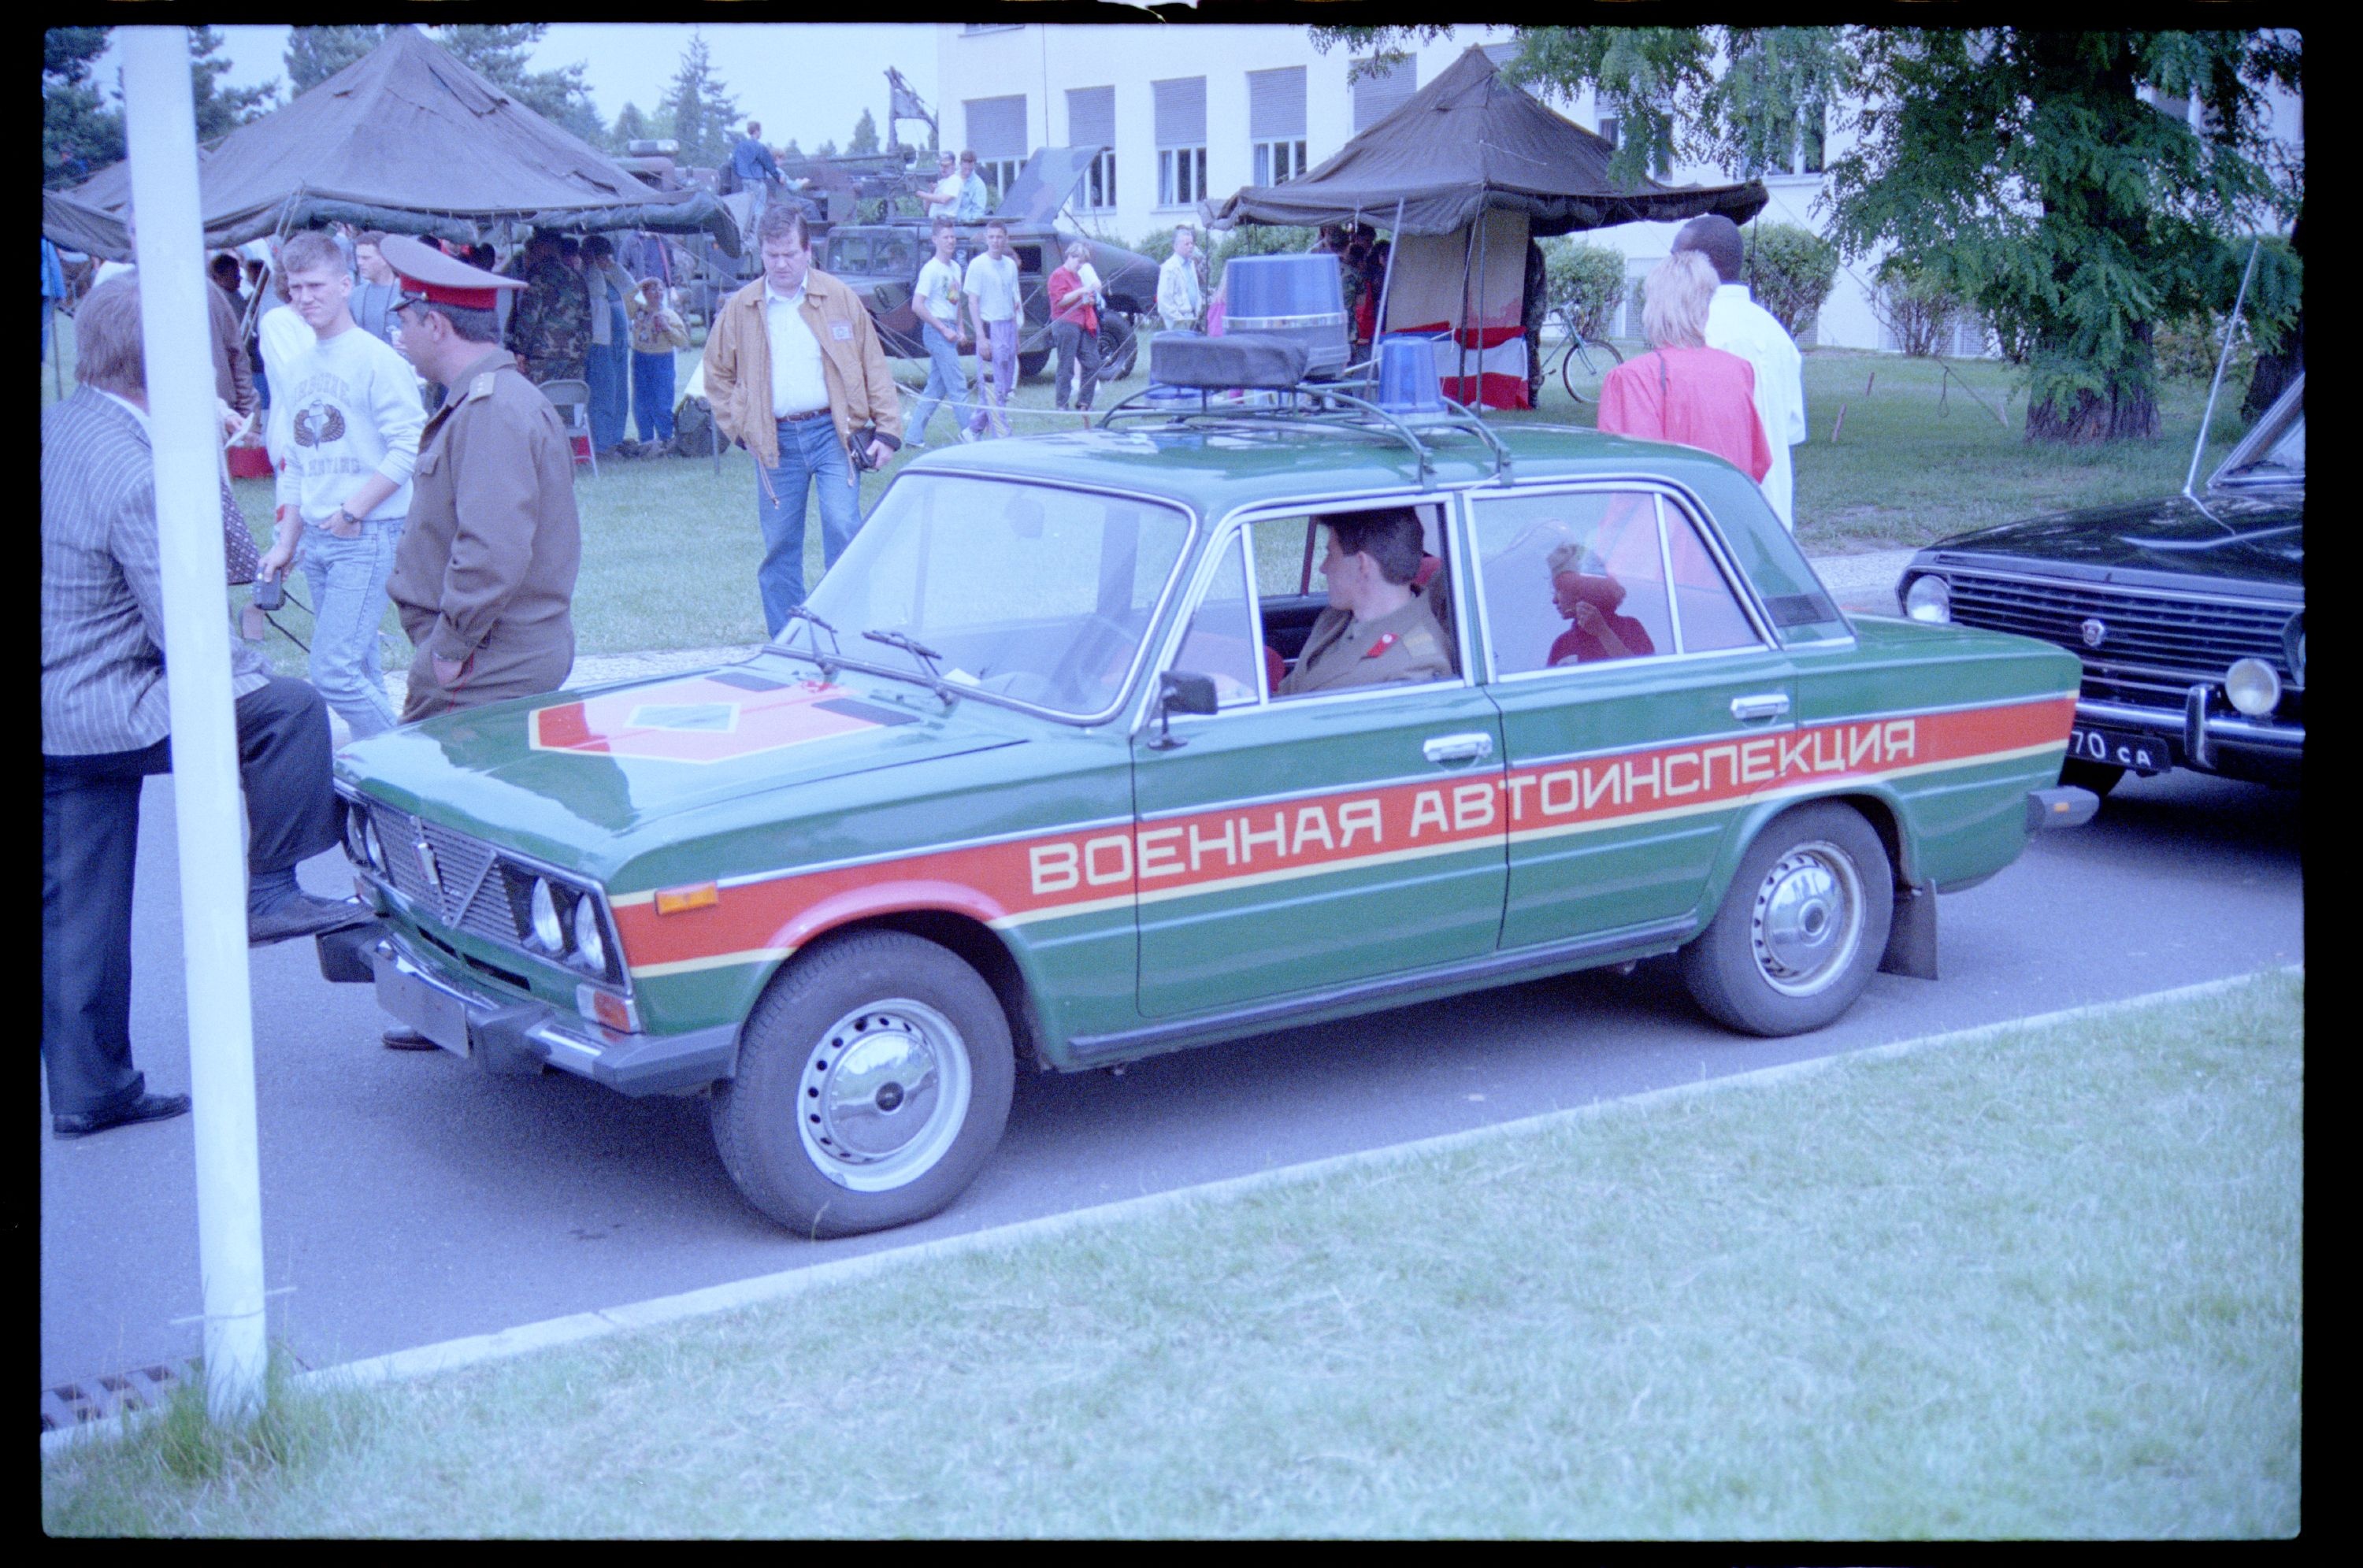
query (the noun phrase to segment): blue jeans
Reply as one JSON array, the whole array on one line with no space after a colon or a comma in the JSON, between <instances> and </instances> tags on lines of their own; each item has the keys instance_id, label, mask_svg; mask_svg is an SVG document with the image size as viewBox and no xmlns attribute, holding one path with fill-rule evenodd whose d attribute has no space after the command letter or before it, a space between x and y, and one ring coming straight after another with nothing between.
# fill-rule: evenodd
<instances>
[{"instance_id":1,"label":"blue jeans","mask_svg":"<svg viewBox=\"0 0 2363 1568\"><path fill-rule=\"evenodd\" d=\"M632 393L633 415L640 441L670 442L674 436L675 361L671 348L659 353L632 353Z\"/></svg>"},{"instance_id":2,"label":"blue jeans","mask_svg":"<svg viewBox=\"0 0 2363 1568\"><path fill-rule=\"evenodd\" d=\"M922 337L930 359L929 376L906 425L908 442L924 443L928 424L939 406L949 403L953 411L956 429L969 414L967 381L957 343L935 326L922 323Z\"/></svg>"},{"instance_id":3,"label":"blue jeans","mask_svg":"<svg viewBox=\"0 0 2363 1568\"><path fill-rule=\"evenodd\" d=\"M610 306L612 340L608 345L591 345L586 358L584 376L590 390L589 414L594 450L605 453L624 439L628 416L631 354L627 325L620 304Z\"/></svg>"},{"instance_id":4,"label":"blue jeans","mask_svg":"<svg viewBox=\"0 0 2363 1568\"><path fill-rule=\"evenodd\" d=\"M1005 407L1017 381L1017 321L1014 318L1006 321L984 323L984 329L989 336L993 358L980 371L981 395L978 409L969 422L970 429L1004 436L1011 432Z\"/></svg>"},{"instance_id":5,"label":"blue jeans","mask_svg":"<svg viewBox=\"0 0 2363 1568\"><path fill-rule=\"evenodd\" d=\"M757 577L768 630L775 637L787 624L788 613L804 601L804 561L807 494L816 487L823 538L825 569L836 563L860 526L858 491L843 443L838 439L831 417L777 423L781 466L764 470L759 458L758 513L767 550Z\"/></svg>"},{"instance_id":6,"label":"blue jeans","mask_svg":"<svg viewBox=\"0 0 2363 1568\"><path fill-rule=\"evenodd\" d=\"M388 602L386 587L405 524L402 518L364 520L358 538L340 539L318 525L306 525L302 541L302 568L310 589L316 624L309 661L309 677L332 710L344 717L356 739L394 728L397 714L385 695L379 657L379 629Z\"/></svg>"}]
</instances>

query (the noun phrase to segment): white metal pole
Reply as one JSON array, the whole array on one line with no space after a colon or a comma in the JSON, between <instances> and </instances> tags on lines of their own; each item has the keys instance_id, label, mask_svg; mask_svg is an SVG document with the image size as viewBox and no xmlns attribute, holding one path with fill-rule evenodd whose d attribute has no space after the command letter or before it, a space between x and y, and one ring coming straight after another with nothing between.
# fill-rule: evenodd
<instances>
[{"instance_id":1,"label":"white metal pole","mask_svg":"<svg viewBox=\"0 0 2363 1568\"><path fill-rule=\"evenodd\" d=\"M226 568L216 474L219 440L209 343L188 35L178 26L122 28L126 112L161 566L188 1012L207 1403L216 1421L243 1420L262 1408L266 1358L263 1271L240 797L225 596Z\"/></svg>"}]
</instances>

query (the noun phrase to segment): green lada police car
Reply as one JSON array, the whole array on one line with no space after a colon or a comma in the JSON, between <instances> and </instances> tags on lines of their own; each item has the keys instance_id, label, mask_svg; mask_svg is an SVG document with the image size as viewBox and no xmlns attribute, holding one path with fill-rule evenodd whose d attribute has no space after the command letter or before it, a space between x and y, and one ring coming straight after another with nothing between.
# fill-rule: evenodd
<instances>
[{"instance_id":1,"label":"green lada police car","mask_svg":"<svg viewBox=\"0 0 2363 1568\"><path fill-rule=\"evenodd\" d=\"M2005 867L2036 828L2089 816L2091 796L2056 788L2080 672L2061 648L2007 635L1843 615L1745 476L1703 453L1567 428L1484 427L1453 413L1406 417L1330 392L1270 392L1268 405L1126 406L1092 429L931 452L903 469L799 620L748 662L692 675L563 691L450 715L351 745L338 758L350 855L382 921L321 947L331 977L372 981L386 1010L493 1072L564 1070L633 1094L706 1094L724 1164L754 1207L801 1233L838 1236L937 1212L971 1181L1002 1134L1017 1063L1071 1071L1520 980L1675 952L1700 1006L1731 1028L1772 1035L1819 1028L1845 1011L1878 968L1934 977L1936 897ZM1318 614L1327 521L1407 507L1423 533L1417 588L1443 637L1443 674L1281 694Z\"/></svg>"}]
</instances>

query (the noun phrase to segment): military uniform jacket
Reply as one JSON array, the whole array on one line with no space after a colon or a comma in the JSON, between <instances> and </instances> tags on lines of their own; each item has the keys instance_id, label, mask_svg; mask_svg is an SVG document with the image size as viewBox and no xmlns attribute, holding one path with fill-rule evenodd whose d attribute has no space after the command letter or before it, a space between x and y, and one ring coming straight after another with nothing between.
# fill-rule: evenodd
<instances>
[{"instance_id":1,"label":"military uniform jacket","mask_svg":"<svg viewBox=\"0 0 2363 1568\"><path fill-rule=\"evenodd\" d=\"M460 378L422 434L410 511L386 590L416 649L405 721L431 712L554 690L564 682L574 657L570 602L581 559L579 521L572 485L572 455L559 414L505 350L492 348ZM435 679L429 656L461 662L473 655L474 664L455 689L444 690Z\"/></svg>"},{"instance_id":2,"label":"military uniform jacket","mask_svg":"<svg viewBox=\"0 0 2363 1568\"><path fill-rule=\"evenodd\" d=\"M1333 607L1324 611L1314 625L1297 666L1277 689L1280 695L1292 695L1371 684L1418 681L1448 678L1453 673L1446 635L1423 598L1415 595L1407 604L1386 615L1355 625L1349 611Z\"/></svg>"},{"instance_id":3,"label":"military uniform jacket","mask_svg":"<svg viewBox=\"0 0 2363 1568\"><path fill-rule=\"evenodd\" d=\"M527 288L511 313L505 341L522 362L520 368L533 381L583 378L593 334L589 292L585 278L558 259L545 259L526 274Z\"/></svg>"}]
</instances>

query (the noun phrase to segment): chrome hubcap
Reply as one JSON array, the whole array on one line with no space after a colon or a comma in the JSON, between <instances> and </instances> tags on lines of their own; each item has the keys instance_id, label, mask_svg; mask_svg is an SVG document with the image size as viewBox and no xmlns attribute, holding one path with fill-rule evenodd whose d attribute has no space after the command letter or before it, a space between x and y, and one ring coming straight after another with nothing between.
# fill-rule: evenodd
<instances>
[{"instance_id":1,"label":"chrome hubcap","mask_svg":"<svg viewBox=\"0 0 2363 1568\"><path fill-rule=\"evenodd\" d=\"M1760 972L1772 988L1789 995L1807 995L1823 988L1848 967L1860 943L1863 902L1858 875L1851 859L1831 844L1819 841L1796 846L1770 868L1756 894L1751 928L1753 952Z\"/></svg>"},{"instance_id":2,"label":"chrome hubcap","mask_svg":"<svg viewBox=\"0 0 2363 1568\"><path fill-rule=\"evenodd\" d=\"M883 1191L905 1185L934 1166L949 1148L966 1117L971 1090L968 1059L960 1034L942 1013L917 1001L894 998L850 1012L823 1034L806 1061L798 1099L799 1131L807 1154L824 1176L853 1191Z\"/></svg>"}]
</instances>

